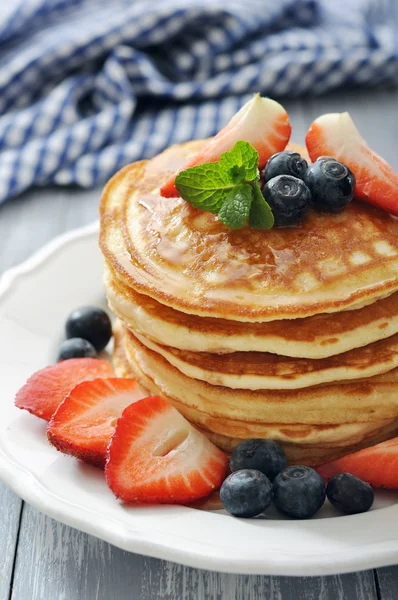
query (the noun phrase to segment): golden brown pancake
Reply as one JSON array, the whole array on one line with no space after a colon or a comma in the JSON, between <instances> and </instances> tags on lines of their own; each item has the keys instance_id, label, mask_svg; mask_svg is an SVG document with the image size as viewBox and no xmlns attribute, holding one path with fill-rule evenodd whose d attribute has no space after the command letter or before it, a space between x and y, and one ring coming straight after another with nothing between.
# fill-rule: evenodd
<instances>
[{"instance_id":1,"label":"golden brown pancake","mask_svg":"<svg viewBox=\"0 0 398 600\"><path fill-rule=\"evenodd\" d=\"M301 319L276 321L264 323L244 323L223 319L190 315L170 308L124 285L106 265L104 276L104 285L111 311L125 322L129 328L140 333L152 341L183 350L195 352L225 353L238 351L253 352L269 352L280 355L318 359L336 355L388 337L398 332L398 292L360 309L343 311L338 313L317 315Z\"/></svg>"},{"instance_id":2,"label":"golden brown pancake","mask_svg":"<svg viewBox=\"0 0 398 600\"><path fill-rule=\"evenodd\" d=\"M288 458L289 464L302 464L315 467L328 463L346 455L377 444L397 436L398 432L398 420L393 420L388 425L382 426L379 430L364 436L362 440L358 442L341 446L308 446L299 444L280 442ZM203 431L214 444L227 453L230 453L236 445L242 441L240 438L232 438L203 430Z\"/></svg>"},{"instance_id":3,"label":"golden brown pancake","mask_svg":"<svg viewBox=\"0 0 398 600\"><path fill-rule=\"evenodd\" d=\"M243 426L253 434L260 433L263 423L306 424L329 425L347 423L365 423L398 418L398 369L370 378L346 382L341 382L292 390L256 390L234 389L214 385L187 377L169 363L160 355L144 346L129 332L124 338L124 346L130 367L137 365L147 378L152 379L163 395L173 398L185 406L199 410L207 421L214 419L231 427L241 428Z\"/></svg>"},{"instance_id":4,"label":"golden brown pancake","mask_svg":"<svg viewBox=\"0 0 398 600\"><path fill-rule=\"evenodd\" d=\"M215 215L197 210L180 198L161 198L159 188L200 146L202 142L191 142L183 145L172 147L154 159L132 164L121 171L106 185L101 204L101 249L116 275L127 286L177 310L191 314L239 321L262 322L283 319L293 319L367 305L398 290L398 221L387 213L354 200L341 214L333 215L310 212L301 226L263 231L246 228L236 231L226 228Z\"/></svg>"},{"instance_id":5,"label":"golden brown pancake","mask_svg":"<svg viewBox=\"0 0 398 600\"><path fill-rule=\"evenodd\" d=\"M292 462L317 465L398 434L398 220L384 212L355 201L337 216L310 212L300 226L262 231L246 227L236 232L225 227L215 215L199 211L180 198L162 199L158 188L204 144L200 141L172 147L154 159L135 163L122 170L106 185L101 204L101 247L106 261L104 283L110 307L126 326L116 325L114 359L118 375L136 378L149 394L161 394L223 450L230 451L240 440L257 437L279 440Z\"/></svg>"},{"instance_id":6,"label":"golden brown pancake","mask_svg":"<svg viewBox=\"0 0 398 600\"><path fill-rule=\"evenodd\" d=\"M172 365L188 377L201 380L213 385L237 389L255 390L262 389L297 389L325 383L365 378L384 373L398 367L398 334L381 341L332 357L316 360L304 358L294 358L259 352L238 352L220 355L211 353L183 351L172 347L157 344L134 331L135 337L145 346L164 357Z\"/></svg>"},{"instance_id":7,"label":"golden brown pancake","mask_svg":"<svg viewBox=\"0 0 398 600\"><path fill-rule=\"evenodd\" d=\"M284 448L291 462L301 462L305 464L318 465L347 453L378 442L393 436L398 432L398 419L391 419L365 422L323 425L315 424L280 424L274 422L258 424L257 428L253 431L250 423L244 422L239 424L231 422L227 419L218 419L207 415L193 405L188 405L172 396L168 396L157 384L141 367L141 363L131 357L127 362L124 344L124 336L123 329L118 325L115 330L115 348L114 353L116 357L115 366L117 374L125 376L127 363L129 365L128 376L134 376L150 394L161 394L170 402L188 419L217 445L225 451L230 452L234 446L244 439L251 437L263 437L277 440Z\"/></svg>"}]
</instances>

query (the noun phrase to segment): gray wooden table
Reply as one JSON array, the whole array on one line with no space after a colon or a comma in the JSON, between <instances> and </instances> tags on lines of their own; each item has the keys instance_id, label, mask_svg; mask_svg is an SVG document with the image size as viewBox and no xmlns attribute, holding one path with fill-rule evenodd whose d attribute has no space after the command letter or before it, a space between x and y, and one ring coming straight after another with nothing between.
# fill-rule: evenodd
<instances>
[{"instance_id":1,"label":"gray wooden table","mask_svg":"<svg viewBox=\"0 0 398 600\"><path fill-rule=\"evenodd\" d=\"M0 600L113 600L153 600L161 598L165 600L367 600L394 600L398 599L398 567L393 567L340 576L311 578L295 578L231 575L202 571L159 560L127 553L104 542L54 521L23 502L0 483ZM37 249L58 234L96 219L100 190L84 191L69 188L65 189L46 188L31 191L0 208L0 273L26 259ZM398 170L398 91L386 90L342 92L323 98L284 102L293 123L293 139L298 142L302 140L311 121L322 112L349 111L369 144L380 153Z\"/></svg>"}]
</instances>

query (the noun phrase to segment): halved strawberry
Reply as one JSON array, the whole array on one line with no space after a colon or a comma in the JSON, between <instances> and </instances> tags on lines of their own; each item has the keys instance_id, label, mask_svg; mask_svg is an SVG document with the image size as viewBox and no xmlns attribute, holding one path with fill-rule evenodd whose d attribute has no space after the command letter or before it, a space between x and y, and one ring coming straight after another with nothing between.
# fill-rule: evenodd
<instances>
[{"instance_id":1,"label":"halved strawberry","mask_svg":"<svg viewBox=\"0 0 398 600\"><path fill-rule=\"evenodd\" d=\"M148 397L127 407L118 422L109 447L109 456L105 470L106 479L110 488L117 497L127 502L154 503L184 503L207 496L212 491L220 486L226 475L228 461L228 457L190 424L179 412L161 397Z\"/></svg>"},{"instance_id":2,"label":"halved strawberry","mask_svg":"<svg viewBox=\"0 0 398 600\"><path fill-rule=\"evenodd\" d=\"M16 395L15 404L19 409L24 409L41 418L49 421L62 401L77 384L83 381L103 377L111 377L114 373L111 364L103 360L91 358L78 358L62 361L44 368L34 373Z\"/></svg>"},{"instance_id":3,"label":"halved strawberry","mask_svg":"<svg viewBox=\"0 0 398 600\"><path fill-rule=\"evenodd\" d=\"M82 382L76 386L60 405L48 425L47 434L50 443L63 453L71 455L84 461L101 467L105 467L107 449L118 419L125 408L145 395L134 379L108 378Z\"/></svg>"},{"instance_id":4,"label":"halved strawberry","mask_svg":"<svg viewBox=\"0 0 398 600\"><path fill-rule=\"evenodd\" d=\"M375 487L394 489L398 489L398 437L343 457L337 460L319 467L317 470L325 479L329 479L334 475L338 473L346 472L356 476Z\"/></svg>"},{"instance_id":5,"label":"halved strawberry","mask_svg":"<svg viewBox=\"0 0 398 600\"><path fill-rule=\"evenodd\" d=\"M319 156L326 155L334 157L348 166L356 176L356 187L355 196L392 214L398 215L398 175L386 161L369 148L355 126L348 112L342 114L337 113L325 114L314 121L310 127L306 137L307 148L312 161L316 160Z\"/></svg>"},{"instance_id":6,"label":"halved strawberry","mask_svg":"<svg viewBox=\"0 0 398 600\"><path fill-rule=\"evenodd\" d=\"M222 153L231 150L237 141L242 140L246 141L255 147L259 154L259 169L263 168L270 157L274 154L285 149L291 135L291 127L287 112L279 103L269 98L262 98L259 94L255 94L234 116L226 126L215 136L205 143L200 152L185 164L181 170L201 164L212 162L219 160ZM175 186L175 174L163 185L160 192L163 197L178 197L179 194Z\"/></svg>"}]
</instances>

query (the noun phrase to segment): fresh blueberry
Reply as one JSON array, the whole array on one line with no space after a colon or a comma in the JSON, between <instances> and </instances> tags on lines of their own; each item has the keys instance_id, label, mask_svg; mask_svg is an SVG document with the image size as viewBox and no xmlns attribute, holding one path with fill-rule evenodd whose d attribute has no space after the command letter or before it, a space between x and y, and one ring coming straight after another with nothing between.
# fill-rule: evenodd
<instances>
[{"instance_id":1,"label":"fresh blueberry","mask_svg":"<svg viewBox=\"0 0 398 600\"><path fill-rule=\"evenodd\" d=\"M72 359L73 358L81 358L85 357L96 358L97 354L95 349L93 345L88 341L84 339L75 337L65 340L60 346L57 361Z\"/></svg>"},{"instance_id":2,"label":"fresh blueberry","mask_svg":"<svg viewBox=\"0 0 398 600\"><path fill-rule=\"evenodd\" d=\"M287 461L286 455L282 448L273 440L257 439L249 439L240 443L233 449L230 460L230 465L231 473L243 469L253 469L263 472L271 481L286 467Z\"/></svg>"},{"instance_id":3,"label":"fresh blueberry","mask_svg":"<svg viewBox=\"0 0 398 600\"><path fill-rule=\"evenodd\" d=\"M342 210L353 198L355 190L355 176L347 166L333 158L329 157L320 157L316 162L309 167L306 174L305 181L311 193L311 202L314 209L321 212L336 213Z\"/></svg>"},{"instance_id":4,"label":"fresh blueberry","mask_svg":"<svg viewBox=\"0 0 398 600\"><path fill-rule=\"evenodd\" d=\"M373 504L374 500L374 493L372 488L369 484L358 478L348 473L342 473L334 476L329 480L326 490L327 496L330 502L340 511L347 514L353 514L365 512L369 510Z\"/></svg>"},{"instance_id":5,"label":"fresh blueberry","mask_svg":"<svg viewBox=\"0 0 398 600\"><path fill-rule=\"evenodd\" d=\"M317 161L332 160L335 160L335 158L330 156L324 155L323 156L319 156L316 160Z\"/></svg>"},{"instance_id":6,"label":"fresh blueberry","mask_svg":"<svg viewBox=\"0 0 398 600\"><path fill-rule=\"evenodd\" d=\"M309 206L311 195L309 190L304 182L296 177L288 175L280 175L273 178L266 183L262 190L263 195L272 210L275 220L275 226L280 227L297 224L303 218Z\"/></svg>"},{"instance_id":7,"label":"fresh blueberry","mask_svg":"<svg viewBox=\"0 0 398 600\"><path fill-rule=\"evenodd\" d=\"M291 151L282 151L271 156L266 165L264 171L265 182L279 175L290 175L301 179L305 176L308 166L307 162L301 157L299 153Z\"/></svg>"},{"instance_id":8,"label":"fresh blueberry","mask_svg":"<svg viewBox=\"0 0 398 600\"><path fill-rule=\"evenodd\" d=\"M313 516L321 508L324 503L326 495L326 486L321 476L312 468L305 466L289 466L277 476L274 482L274 503L277 509L291 517L299 519L307 519Z\"/></svg>"},{"instance_id":9,"label":"fresh blueberry","mask_svg":"<svg viewBox=\"0 0 398 600\"><path fill-rule=\"evenodd\" d=\"M94 306L86 306L74 310L69 316L66 323L66 338L82 338L90 342L99 353L108 343L112 335L112 329L111 322L106 312L99 308Z\"/></svg>"},{"instance_id":10,"label":"fresh blueberry","mask_svg":"<svg viewBox=\"0 0 398 600\"><path fill-rule=\"evenodd\" d=\"M237 517L243 517L248 518L257 516L266 510L272 502L272 484L268 478L262 472L252 469L243 469L235 472L228 476L221 486L220 495L221 502L226 510L231 514Z\"/></svg>"}]
</instances>

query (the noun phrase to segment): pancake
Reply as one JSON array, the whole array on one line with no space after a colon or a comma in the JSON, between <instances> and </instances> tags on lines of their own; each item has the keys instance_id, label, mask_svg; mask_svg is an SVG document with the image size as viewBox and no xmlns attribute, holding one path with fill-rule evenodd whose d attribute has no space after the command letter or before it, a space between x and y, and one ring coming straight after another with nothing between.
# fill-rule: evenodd
<instances>
[{"instance_id":1,"label":"pancake","mask_svg":"<svg viewBox=\"0 0 398 600\"><path fill-rule=\"evenodd\" d=\"M189 314L245 322L264 322L283 319L293 319L365 306L398 290L398 220L384 212L355 200L338 215L310 212L301 226L263 231L246 228L236 231L226 228L215 215L197 210L180 198L162 198L159 193L160 186L199 149L203 142L190 142L184 145L172 147L150 161L141 161L128 166L113 177L106 187L101 201L101 249L117 277L127 286L156 300L160 303Z\"/></svg>"},{"instance_id":2,"label":"pancake","mask_svg":"<svg viewBox=\"0 0 398 600\"><path fill-rule=\"evenodd\" d=\"M188 406L196 408L209 417L227 421L231 424L251 423L254 428L257 423L277 422L291 425L299 423L328 425L352 422L364 423L374 421L398 418L398 369L366 379L310 387L294 390L254 390L234 389L212 385L202 381L189 378L169 363L160 355L150 350L142 344L130 332L125 338L125 349L129 364L139 364L141 371L154 382L164 395L171 397Z\"/></svg>"},{"instance_id":3,"label":"pancake","mask_svg":"<svg viewBox=\"0 0 398 600\"><path fill-rule=\"evenodd\" d=\"M371 377L391 370L398 367L398 334L384 340L329 358L316 360L304 358L294 358L259 352L238 352L221 355L203 352L192 352L184 351L168 346L160 345L133 331L134 336L145 346L164 357L172 365L188 377L201 380L213 385L237 389L253 390L266 389L297 389L326 383Z\"/></svg>"},{"instance_id":4,"label":"pancake","mask_svg":"<svg viewBox=\"0 0 398 600\"><path fill-rule=\"evenodd\" d=\"M238 351L253 352L269 352L286 356L318 359L336 355L386 338L398 332L398 292L390 296L358 310L348 310L338 313L317 315L297 320L287 320L264 323L245 323L208 317L200 317L189 315L160 304L155 300L126 287L112 272L109 266L105 266L104 279L104 286L111 310L131 329L137 331L152 341L183 350L198 352L225 353Z\"/></svg>"},{"instance_id":5,"label":"pancake","mask_svg":"<svg viewBox=\"0 0 398 600\"><path fill-rule=\"evenodd\" d=\"M291 462L302 462L313 465L321 464L347 453L383 440L393 436L398 430L398 420L394 419L355 423L336 424L327 426L323 425L294 424L290 425L274 423L265 423L257 426L255 430L251 429L250 424L246 423L233 427L228 420L207 418L205 414L195 407L188 406L175 398L164 393L164 389L160 388L151 377L144 373L139 362L130 356L130 360L126 359L125 339L123 330L119 326L115 331L115 367L118 375L126 376L126 365L129 363L128 376L134 376L150 394L161 394L214 443L225 451L230 452L235 445L244 439L251 437L262 437L277 440L284 448Z\"/></svg>"},{"instance_id":6,"label":"pancake","mask_svg":"<svg viewBox=\"0 0 398 600\"><path fill-rule=\"evenodd\" d=\"M287 456L289 464L302 464L315 467L328 463L344 456L393 438L397 436L398 432L398 421L394 420L377 431L365 436L361 441L343 446L309 446L291 443L280 442ZM232 438L202 430L214 444L227 453L231 453L234 447L243 440L236 438Z\"/></svg>"},{"instance_id":7,"label":"pancake","mask_svg":"<svg viewBox=\"0 0 398 600\"><path fill-rule=\"evenodd\" d=\"M113 366L117 377L126 378L135 378L128 361L124 345L123 332L123 328L120 321L116 321L113 327L113 342L112 360Z\"/></svg>"}]
</instances>

